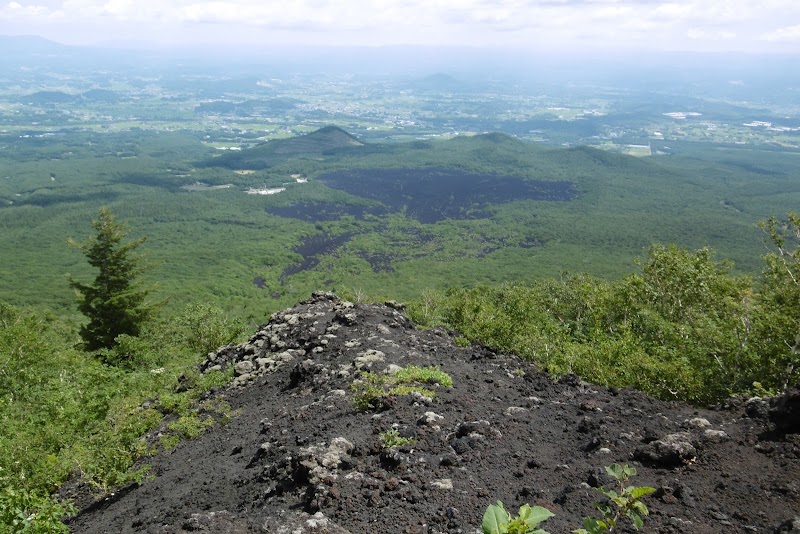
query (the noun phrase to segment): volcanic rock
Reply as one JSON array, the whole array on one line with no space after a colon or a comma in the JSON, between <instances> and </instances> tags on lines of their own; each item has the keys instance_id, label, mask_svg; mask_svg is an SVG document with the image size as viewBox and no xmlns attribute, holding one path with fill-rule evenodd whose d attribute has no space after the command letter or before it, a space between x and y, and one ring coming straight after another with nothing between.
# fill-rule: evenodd
<instances>
[{"instance_id":1,"label":"volcanic rock","mask_svg":"<svg viewBox=\"0 0 800 534\"><path fill-rule=\"evenodd\" d=\"M541 526L554 534L579 529L583 517L596 514L597 485L614 486L602 467L615 463L630 464L639 472L628 484L660 488L644 500L651 512L644 529L653 533L790 532L800 506L800 436L797 432L798 389L769 403L769 417L761 417L761 405L742 402L714 410L657 400L638 392L598 387L571 375L558 380L513 355L498 354L478 344L460 348L446 329L418 330L403 314L404 306L345 303L330 293L318 293L291 309L276 313L244 343L221 348L198 366L202 373L233 366L240 375L232 385L212 393L235 409L229 421L221 422L194 439L139 462L150 466L151 478L113 493L77 496L81 513L68 523L75 533L180 532L229 533L257 532L306 533L478 533L486 506L500 500L514 512L523 502L543 506L556 514ZM435 395L385 393L380 411L360 411L352 401L359 367L378 375L410 365L438 367L453 379L453 387L418 383ZM386 446L389 430L406 439L402 445Z\"/></svg>"}]
</instances>

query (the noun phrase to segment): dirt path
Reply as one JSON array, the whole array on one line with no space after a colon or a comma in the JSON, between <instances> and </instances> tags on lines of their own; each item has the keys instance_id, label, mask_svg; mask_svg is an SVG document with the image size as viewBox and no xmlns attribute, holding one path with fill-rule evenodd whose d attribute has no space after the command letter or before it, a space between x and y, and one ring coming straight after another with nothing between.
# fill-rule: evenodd
<instances>
[{"instance_id":1,"label":"dirt path","mask_svg":"<svg viewBox=\"0 0 800 534\"><path fill-rule=\"evenodd\" d=\"M733 402L716 410L698 410L687 405L653 400L640 393L599 388L570 376L556 383L515 357L495 354L481 347L457 348L445 331L417 331L396 306L352 305L327 294L318 294L294 308L275 315L247 344L221 351L203 365L237 365L235 386L221 393L241 413L227 425L215 428L169 453L148 459L157 478L93 503L79 498L86 508L71 524L73 532L301 532L464 532L478 532L485 507L499 499L514 509L526 502L545 506L556 514L542 526L554 534L578 529L582 517L594 513L593 503L599 496L591 487L610 482L602 467L615 462L634 465L640 470L633 483L658 488L646 502L652 512L643 531L669 533L796 532L800 527L800 416L797 412L800 392L780 406L774 401ZM436 396L404 395L379 400L378 410L356 411L351 387L358 368L380 372L407 365L438 366L453 378L453 387L431 386ZM391 429L414 443L385 450L379 435Z\"/></svg>"}]
</instances>

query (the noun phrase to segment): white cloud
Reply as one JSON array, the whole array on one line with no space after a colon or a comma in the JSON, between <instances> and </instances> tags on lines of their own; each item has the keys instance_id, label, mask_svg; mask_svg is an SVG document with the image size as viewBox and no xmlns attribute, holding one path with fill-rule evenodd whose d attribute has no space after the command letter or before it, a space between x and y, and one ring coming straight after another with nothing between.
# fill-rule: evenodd
<instances>
[{"instance_id":1,"label":"white cloud","mask_svg":"<svg viewBox=\"0 0 800 534\"><path fill-rule=\"evenodd\" d=\"M734 32L715 29L692 28L687 31L687 35L690 39L699 40L708 40L712 41L729 40L734 39L738 35Z\"/></svg>"},{"instance_id":2,"label":"white cloud","mask_svg":"<svg viewBox=\"0 0 800 534\"><path fill-rule=\"evenodd\" d=\"M681 20L698 16L697 15L697 6L690 3L685 3L667 2L656 7L653 12L655 17L670 20Z\"/></svg>"},{"instance_id":3,"label":"white cloud","mask_svg":"<svg viewBox=\"0 0 800 534\"><path fill-rule=\"evenodd\" d=\"M36 17L46 15L48 11L47 7L40 5L33 4L23 5L16 1L8 2L5 7L0 8L0 19L5 18L9 18L26 17L24 18Z\"/></svg>"},{"instance_id":4,"label":"white cloud","mask_svg":"<svg viewBox=\"0 0 800 534\"><path fill-rule=\"evenodd\" d=\"M133 3L129 0L111 0L104 4L103 8L103 12L113 16L117 16L124 15L130 12Z\"/></svg>"},{"instance_id":5,"label":"white cloud","mask_svg":"<svg viewBox=\"0 0 800 534\"><path fill-rule=\"evenodd\" d=\"M780 28L763 34L759 37L764 41L775 42L800 42L800 24L798 25L791 26Z\"/></svg>"},{"instance_id":6,"label":"white cloud","mask_svg":"<svg viewBox=\"0 0 800 534\"><path fill-rule=\"evenodd\" d=\"M71 42L113 39L120 35L141 35L142 24L159 28L143 36L148 39L171 35L199 40L215 38L229 42L260 32L265 40L279 32L284 40L288 34L300 39L316 36L321 42L344 44L438 44L534 46L626 46L630 44L667 49L716 46L731 50L753 50L755 46L779 48L798 42L796 26L783 27L787 21L800 20L800 0L602 0L194 0L14 0L0 7L0 33L18 33L22 30Z\"/></svg>"}]
</instances>

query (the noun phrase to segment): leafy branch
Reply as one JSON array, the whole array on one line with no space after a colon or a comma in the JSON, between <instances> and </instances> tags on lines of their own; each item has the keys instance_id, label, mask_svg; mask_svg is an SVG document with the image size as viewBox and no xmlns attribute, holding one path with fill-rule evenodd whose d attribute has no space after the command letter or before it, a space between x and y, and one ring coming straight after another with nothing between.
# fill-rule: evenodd
<instances>
[{"instance_id":1,"label":"leafy branch","mask_svg":"<svg viewBox=\"0 0 800 534\"><path fill-rule=\"evenodd\" d=\"M550 534L546 531L537 527L540 523L555 515L545 508L538 506L531 507L528 503L520 507L518 515L513 517L506 511L502 502L498 500L496 504L489 506L483 516L482 527L484 534Z\"/></svg>"},{"instance_id":2,"label":"leafy branch","mask_svg":"<svg viewBox=\"0 0 800 534\"><path fill-rule=\"evenodd\" d=\"M584 528L575 530L573 534L597 534L614 531L617 527L620 519L624 516L630 520L636 530L643 526L645 517L649 514L647 507L639 499L654 492L655 488L645 487L625 486L629 479L636 474L636 469L627 465L611 464L613 465L605 467L606 472L617 482L617 489L608 489L601 487L596 489L607 498L607 502L595 503L596 507L602 515L601 519L585 517L583 521Z\"/></svg>"}]
</instances>

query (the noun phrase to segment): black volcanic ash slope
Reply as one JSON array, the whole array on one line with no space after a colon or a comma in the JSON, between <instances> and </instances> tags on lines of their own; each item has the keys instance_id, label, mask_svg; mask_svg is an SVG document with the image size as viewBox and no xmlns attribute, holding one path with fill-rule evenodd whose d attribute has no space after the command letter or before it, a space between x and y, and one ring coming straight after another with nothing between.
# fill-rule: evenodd
<instances>
[{"instance_id":1,"label":"black volcanic ash slope","mask_svg":"<svg viewBox=\"0 0 800 534\"><path fill-rule=\"evenodd\" d=\"M320 293L293 308L274 315L246 344L224 348L209 357L202 369L235 365L237 378L231 387L218 393L241 411L227 426L218 426L169 452L149 459L155 478L90 504L70 525L73 532L353 532L477 532L485 506L499 499L512 509L526 502L545 506L557 514L542 526L552 533L570 532L589 514L598 495L591 487L609 482L601 467L615 462L635 464L640 471L633 482L658 488L646 501L651 510L646 532L788 532L800 525L800 439L797 414L800 390L777 400L751 399L710 411L654 400L636 392L607 390L568 376L556 382L513 356L500 355L480 347L457 348L444 330L417 331L397 305L364 305L345 302L328 293ZM356 411L351 386L361 369L388 374L408 365L438 366L453 378L453 387L433 386L435 397L410 395L386 398L377 411ZM384 450L379 435L391 428L414 443Z\"/></svg>"}]
</instances>

